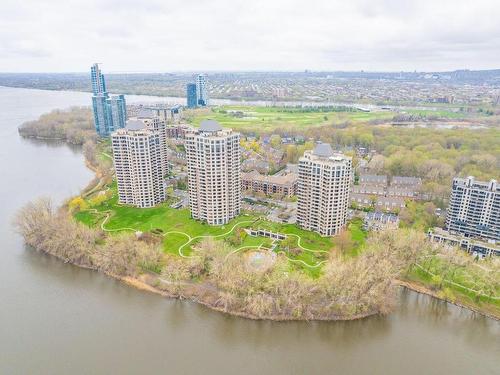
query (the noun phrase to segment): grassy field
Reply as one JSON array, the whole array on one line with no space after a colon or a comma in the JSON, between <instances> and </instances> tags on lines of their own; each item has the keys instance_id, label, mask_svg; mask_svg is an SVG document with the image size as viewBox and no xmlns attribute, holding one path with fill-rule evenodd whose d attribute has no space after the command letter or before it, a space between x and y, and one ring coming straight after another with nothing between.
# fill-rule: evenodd
<instances>
[{"instance_id":1,"label":"grassy field","mask_svg":"<svg viewBox=\"0 0 500 375\"><path fill-rule=\"evenodd\" d=\"M252 213L245 213L222 226L211 226L191 218L189 209L174 209L169 206L171 202L166 202L153 208L142 209L118 204L115 184L109 187L113 192L112 197L94 206L91 206L92 196L87 198L88 208L75 213L74 217L79 221L89 226L100 226L104 221L104 228L110 232L130 231L155 232L163 235L163 248L165 252L177 254L180 247L192 239L188 246L182 249L182 253L187 255L192 251L192 247L203 239L197 236L214 236L221 240L229 240L234 234L237 228L267 229L271 231L300 236L300 246L312 251L303 250L298 254L292 254L288 251L284 251L296 266L313 276L319 275L321 267L307 267L307 265L316 266L326 260L329 252L335 251L334 241L329 237L323 237L313 232L303 230L292 224L281 224L267 221ZM348 229L355 246L348 252L352 255L356 255L364 244L366 233L361 230L361 222L352 222ZM240 244L234 245L235 249L250 246L270 248L273 243L269 238L246 236ZM299 248L299 239L293 236L294 245ZM276 251L282 251L278 241ZM234 228L233 232L229 233Z\"/></svg>"},{"instance_id":2,"label":"grassy field","mask_svg":"<svg viewBox=\"0 0 500 375\"><path fill-rule=\"evenodd\" d=\"M271 131L277 128L286 129L291 131L298 130L313 126L321 126L342 123L348 121L356 123L363 123L375 119L390 119L394 116L394 112L370 112L354 111L338 112L334 111L326 112L315 112L297 111L292 109L288 110L281 107L259 107L237 106L223 106L211 110L207 109L196 110L191 112L187 119L195 126L199 126L200 122L205 119L214 119L220 123L225 127L229 127L241 131L251 132L256 130L263 131Z\"/></svg>"},{"instance_id":3,"label":"grassy field","mask_svg":"<svg viewBox=\"0 0 500 375\"><path fill-rule=\"evenodd\" d=\"M500 300L489 297L500 295L500 283L498 271L498 267L487 262L471 263L451 266L444 260L435 256L426 261L421 267L413 267L407 278L410 280L419 282L429 286L448 299L453 301L457 301L470 306L478 306L493 312L498 315L500 311Z\"/></svg>"},{"instance_id":4,"label":"grassy field","mask_svg":"<svg viewBox=\"0 0 500 375\"><path fill-rule=\"evenodd\" d=\"M433 110L411 109L404 112L412 114L429 117L437 117L443 119L459 119L471 117L471 115L464 112L447 110L448 109Z\"/></svg>"}]
</instances>

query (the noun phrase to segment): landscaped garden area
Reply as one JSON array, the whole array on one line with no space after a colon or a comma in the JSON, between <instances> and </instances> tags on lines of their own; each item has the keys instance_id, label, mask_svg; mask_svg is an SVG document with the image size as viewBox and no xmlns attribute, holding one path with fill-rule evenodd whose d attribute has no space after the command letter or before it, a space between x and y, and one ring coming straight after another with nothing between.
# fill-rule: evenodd
<instances>
[{"instance_id":1,"label":"landscaped garden area","mask_svg":"<svg viewBox=\"0 0 500 375\"><path fill-rule=\"evenodd\" d=\"M170 207L174 198L170 198L165 202L153 208L137 208L119 204L115 183L84 198L78 196L68 203L78 221L92 227L99 227L107 232L139 231L145 233L150 233L162 241L164 252L189 257L194 247L207 237L223 240L234 249L234 253L252 249L271 249L278 253L284 253L291 263L314 277L320 274L321 268L332 252L347 256L357 255L364 245L366 234L361 228L361 221L354 221L349 224L347 232L348 248L343 247L330 237L322 237L316 233L301 229L293 224L282 224L271 222L251 212L245 212L224 226L211 226L191 218L189 209L175 209ZM249 235L243 229L260 229L287 235L285 240L273 240L266 237Z\"/></svg>"}]
</instances>

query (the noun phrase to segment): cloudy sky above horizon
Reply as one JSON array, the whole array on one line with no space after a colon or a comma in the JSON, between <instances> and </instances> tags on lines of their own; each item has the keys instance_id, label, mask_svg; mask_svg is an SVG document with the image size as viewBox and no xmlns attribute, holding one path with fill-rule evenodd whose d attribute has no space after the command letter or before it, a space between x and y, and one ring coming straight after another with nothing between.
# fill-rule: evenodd
<instances>
[{"instance_id":1,"label":"cloudy sky above horizon","mask_svg":"<svg viewBox=\"0 0 500 375\"><path fill-rule=\"evenodd\" d=\"M0 72L85 72L93 62L101 62L104 72L230 71L253 70L291 71L314 70L421 71L500 68L500 0L208 0L22 0L2 0L0 6Z\"/></svg>"}]
</instances>

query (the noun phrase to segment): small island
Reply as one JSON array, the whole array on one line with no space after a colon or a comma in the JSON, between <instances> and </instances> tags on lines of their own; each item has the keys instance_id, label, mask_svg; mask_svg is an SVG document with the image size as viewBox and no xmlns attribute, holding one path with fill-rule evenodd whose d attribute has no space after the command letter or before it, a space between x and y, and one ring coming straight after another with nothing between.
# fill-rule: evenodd
<instances>
[{"instance_id":1,"label":"small island","mask_svg":"<svg viewBox=\"0 0 500 375\"><path fill-rule=\"evenodd\" d=\"M62 207L54 207L49 199L40 199L25 206L16 217L16 225L28 245L75 265L103 272L136 287L170 297L189 299L218 311L254 319L285 320L352 320L372 315L390 313L397 302L396 291L402 286L466 307L498 319L500 315L498 274L499 264L496 259L483 259L480 264L471 256L428 241L425 230L435 224L428 205L411 201L400 215L399 228L367 231L360 218L353 217L344 231L335 237L323 236L291 224L273 221L253 210L242 210L241 214L223 225L212 226L192 218L189 210L180 203L184 196L177 193L185 188L185 182L174 178L166 191L166 201L149 208L139 208L119 203L110 142L94 136L91 112L88 108L76 108L68 111L56 111L19 128L22 136L59 139L82 145L87 166L95 172L96 177L79 196L69 198ZM186 116L193 125L212 115L227 116L228 110L210 113L204 110L186 112ZM301 142L284 146L286 157L295 162L299 153L312 146ZM242 144L251 152L258 152L261 146L255 139L255 128ZM361 124L353 128L339 129L339 136L361 136L365 130ZM401 133L400 129L384 129L386 138ZM429 185L428 190L437 195L441 187ZM279 122L286 121L286 115L278 112ZM289 119L288 128L301 125ZM456 130L457 143L464 131ZM259 201L258 193L250 202ZM310 110L304 113L304 119L310 116ZM171 145L181 151L181 145Z\"/></svg>"}]
</instances>

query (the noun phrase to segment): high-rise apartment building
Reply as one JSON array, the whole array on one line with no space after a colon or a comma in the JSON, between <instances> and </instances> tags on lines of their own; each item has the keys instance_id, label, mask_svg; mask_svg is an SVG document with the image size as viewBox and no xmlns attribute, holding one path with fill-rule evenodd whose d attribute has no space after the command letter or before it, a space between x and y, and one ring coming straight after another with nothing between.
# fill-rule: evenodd
<instances>
[{"instance_id":1,"label":"high-rise apartment building","mask_svg":"<svg viewBox=\"0 0 500 375\"><path fill-rule=\"evenodd\" d=\"M353 178L352 159L339 153L334 153L329 144L318 144L313 151L306 151L299 161L298 199L297 222L303 229L314 231L324 236L338 235L346 224L349 203L350 186Z\"/></svg>"},{"instance_id":2,"label":"high-rise apartment building","mask_svg":"<svg viewBox=\"0 0 500 375\"><path fill-rule=\"evenodd\" d=\"M91 75L92 91L94 95L97 95L101 93L105 93L107 91L106 88L104 76L100 70L98 63L96 63L92 65L91 70Z\"/></svg>"},{"instance_id":3,"label":"high-rise apartment building","mask_svg":"<svg viewBox=\"0 0 500 375\"><path fill-rule=\"evenodd\" d=\"M453 181L446 221L446 228L452 233L458 233L468 237L474 237L497 241L500 241L500 184L495 180L491 180L487 182L476 181L473 176L466 178L455 178Z\"/></svg>"},{"instance_id":4,"label":"high-rise apartment building","mask_svg":"<svg viewBox=\"0 0 500 375\"><path fill-rule=\"evenodd\" d=\"M166 120L161 118L153 111L147 109L142 111L138 114L136 119L139 121L142 121L147 129L158 133L160 141L160 146L162 165L162 175L165 176L169 171L169 166L167 158L168 148L166 140L167 136L166 133L167 125Z\"/></svg>"},{"instance_id":5,"label":"high-rise apartment building","mask_svg":"<svg viewBox=\"0 0 500 375\"><path fill-rule=\"evenodd\" d=\"M188 108L195 108L199 106L208 106L209 102L208 92L207 87L207 80L205 74L199 74L196 78L195 83L188 83L186 87L186 91L187 105Z\"/></svg>"},{"instance_id":6,"label":"high-rise apartment building","mask_svg":"<svg viewBox=\"0 0 500 375\"><path fill-rule=\"evenodd\" d=\"M126 104L124 95L109 96L106 90L106 86L104 76L100 70L98 64L94 64L91 68L91 79L93 95L92 98L92 103L94 118L95 129L99 136L103 137L107 137L114 131L123 127L124 129L127 118Z\"/></svg>"},{"instance_id":7,"label":"high-rise apartment building","mask_svg":"<svg viewBox=\"0 0 500 375\"><path fill-rule=\"evenodd\" d=\"M92 104L95 128L98 135L102 137L106 137L110 134L109 123L110 113L109 115L108 107L106 101L108 97L102 93L92 96Z\"/></svg>"},{"instance_id":8,"label":"high-rise apartment building","mask_svg":"<svg viewBox=\"0 0 500 375\"><path fill-rule=\"evenodd\" d=\"M216 121L206 120L201 123L200 128L186 134L185 141L188 175L189 203L192 217L212 225L220 225L225 224L240 213L241 199L240 144L240 135L229 129L224 129Z\"/></svg>"},{"instance_id":9,"label":"high-rise apartment building","mask_svg":"<svg viewBox=\"0 0 500 375\"><path fill-rule=\"evenodd\" d=\"M161 149L161 142L159 132L148 129L143 121L137 120L129 120L125 128L113 132L111 136L114 162L120 203L131 205L141 208L152 207L164 201L166 197L163 179L163 172L162 168L164 155Z\"/></svg>"},{"instance_id":10,"label":"high-rise apartment building","mask_svg":"<svg viewBox=\"0 0 500 375\"><path fill-rule=\"evenodd\" d=\"M197 89L197 85L194 83L188 83L186 87L187 95L187 107L190 108L195 108L198 106Z\"/></svg>"},{"instance_id":11,"label":"high-rise apartment building","mask_svg":"<svg viewBox=\"0 0 500 375\"><path fill-rule=\"evenodd\" d=\"M127 120L127 114L125 96L123 95L117 95L115 96L111 96L107 98L106 102L108 113L109 133L110 133L117 129L124 128Z\"/></svg>"},{"instance_id":12,"label":"high-rise apartment building","mask_svg":"<svg viewBox=\"0 0 500 375\"><path fill-rule=\"evenodd\" d=\"M207 80L205 75L203 74L199 74L196 79L197 104L200 106L208 106L209 102L208 92L207 87Z\"/></svg>"}]
</instances>

